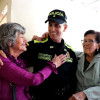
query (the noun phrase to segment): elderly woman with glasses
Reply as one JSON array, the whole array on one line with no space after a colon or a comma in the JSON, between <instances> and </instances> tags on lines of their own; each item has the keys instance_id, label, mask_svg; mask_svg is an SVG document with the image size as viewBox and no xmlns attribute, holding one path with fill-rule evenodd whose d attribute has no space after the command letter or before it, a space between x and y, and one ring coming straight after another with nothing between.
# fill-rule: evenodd
<instances>
[{"instance_id":1,"label":"elderly woman with glasses","mask_svg":"<svg viewBox=\"0 0 100 100\"><path fill-rule=\"evenodd\" d=\"M84 35L84 40L82 40L83 50L85 52L78 54L77 55L78 63L76 75L77 77L77 87L76 91L78 91L70 97L69 100L100 100L100 52L99 48L100 36L99 38L100 34L100 33L93 30L88 30Z\"/></svg>"},{"instance_id":2,"label":"elderly woman with glasses","mask_svg":"<svg viewBox=\"0 0 100 100\"><path fill-rule=\"evenodd\" d=\"M65 62L66 57L64 55L56 56L54 57L52 61L48 61L46 66L40 71L36 73L33 73L33 74L27 71L26 67L19 55L25 51L27 50L26 45L26 40L24 36L25 32L25 28L19 24L17 23L5 23L0 26L0 46L1 48L5 53L7 57L6 59L4 58L0 55L0 59L3 61L3 65L1 69L0 70L0 100L31 100L30 95L29 97L28 86L34 85L35 86L36 86L42 83L52 72L57 73L57 72L56 68Z\"/></svg>"}]
</instances>

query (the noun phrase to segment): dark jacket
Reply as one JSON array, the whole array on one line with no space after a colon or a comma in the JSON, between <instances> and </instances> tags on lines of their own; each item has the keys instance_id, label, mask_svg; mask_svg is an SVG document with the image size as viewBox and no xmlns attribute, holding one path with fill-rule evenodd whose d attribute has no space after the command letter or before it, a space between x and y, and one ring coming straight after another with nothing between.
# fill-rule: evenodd
<instances>
[{"instance_id":1,"label":"dark jacket","mask_svg":"<svg viewBox=\"0 0 100 100\"><path fill-rule=\"evenodd\" d=\"M68 51L71 57L72 58L67 58L65 63L58 68L57 67L58 74L56 75L52 73L49 78L45 80L42 84L36 87L31 87L30 91L34 98L41 98L36 100L53 100L53 99L58 100L66 100L75 92L76 86L76 75L75 77L77 63L75 54L71 47L69 45L65 44L63 38L61 42L62 43L57 43L53 42L49 37L42 41L40 42L36 40L32 41L29 42L29 46L27 48L28 50L22 54L23 58L27 60L29 62L30 66L34 66L34 72L36 72L42 69L46 65L46 61L49 60L50 60L54 57L55 53L57 55L64 54Z\"/></svg>"}]
</instances>

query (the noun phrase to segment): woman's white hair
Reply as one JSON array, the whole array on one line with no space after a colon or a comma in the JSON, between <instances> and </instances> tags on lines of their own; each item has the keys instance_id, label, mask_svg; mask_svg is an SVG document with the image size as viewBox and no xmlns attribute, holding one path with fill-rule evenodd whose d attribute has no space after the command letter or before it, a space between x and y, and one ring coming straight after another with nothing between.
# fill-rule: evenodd
<instances>
[{"instance_id":1,"label":"woman's white hair","mask_svg":"<svg viewBox=\"0 0 100 100\"><path fill-rule=\"evenodd\" d=\"M19 24L17 23L5 23L4 25L3 23L0 27L0 48L3 50L8 50L9 49L8 44L9 42L13 48L14 43L15 45L16 37L17 37L19 32L22 34L25 34L25 28Z\"/></svg>"}]
</instances>

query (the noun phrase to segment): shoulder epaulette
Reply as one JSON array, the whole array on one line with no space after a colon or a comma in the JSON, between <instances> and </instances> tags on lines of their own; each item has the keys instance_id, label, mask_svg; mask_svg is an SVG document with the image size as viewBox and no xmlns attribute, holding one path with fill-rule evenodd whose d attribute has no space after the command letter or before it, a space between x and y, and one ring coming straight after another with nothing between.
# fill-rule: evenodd
<instances>
[{"instance_id":1,"label":"shoulder epaulette","mask_svg":"<svg viewBox=\"0 0 100 100\"><path fill-rule=\"evenodd\" d=\"M34 40L34 43L44 43L48 41L48 38L43 39L42 41Z\"/></svg>"},{"instance_id":2,"label":"shoulder epaulette","mask_svg":"<svg viewBox=\"0 0 100 100\"><path fill-rule=\"evenodd\" d=\"M73 51L75 50L72 48L72 47L65 43L65 46Z\"/></svg>"}]
</instances>

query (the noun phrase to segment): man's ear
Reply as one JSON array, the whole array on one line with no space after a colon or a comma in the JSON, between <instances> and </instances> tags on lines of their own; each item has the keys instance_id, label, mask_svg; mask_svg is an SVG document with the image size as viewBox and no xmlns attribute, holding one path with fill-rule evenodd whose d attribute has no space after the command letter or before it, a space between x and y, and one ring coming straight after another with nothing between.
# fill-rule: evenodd
<instances>
[{"instance_id":1,"label":"man's ear","mask_svg":"<svg viewBox=\"0 0 100 100\"><path fill-rule=\"evenodd\" d=\"M64 26L64 32L65 32L68 26L67 24L65 25Z\"/></svg>"}]
</instances>

